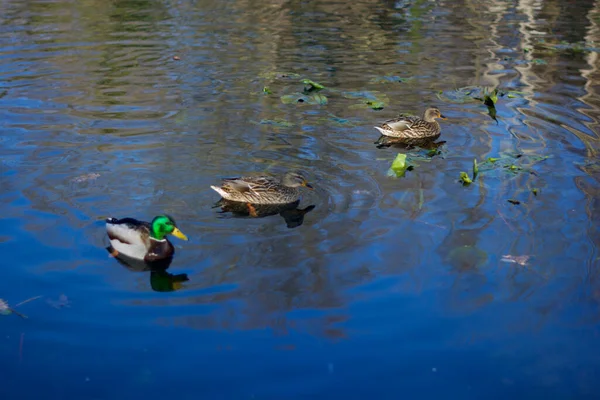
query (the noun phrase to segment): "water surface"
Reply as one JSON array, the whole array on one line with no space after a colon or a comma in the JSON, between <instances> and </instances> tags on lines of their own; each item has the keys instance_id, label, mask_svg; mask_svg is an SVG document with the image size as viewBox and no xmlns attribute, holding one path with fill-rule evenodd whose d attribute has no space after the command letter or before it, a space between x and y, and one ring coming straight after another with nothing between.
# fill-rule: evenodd
<instances>
[{"instance_id":1,"label":"water surface","mask_svg":"<svg viewBox=\"0 0 600 400\"><path fill-rule=\"evenodd\" d=\"M600 196L598 58L600 2L591 0L449 1L279 1L63 0L29 1L5 0L0 6L0 196L2 200L0 296L13 305L33 296L45 296L17 308L29 317L1 316L2 399L116 399L177 397L182 399L419 398L591 398L598 394L600 314L598 200ZM213 207L220 197L209 188L222 177L262 173L279 174L291 169L302 170L317 190L304 194L299 208L315 207L291 228L283 217L239 218ZM148 220L163 212L173 215L190 242L173 239L177 254L164 273L128 268L107 256L104 218L126 216ZM375 124L402 112L421 113L427 106L438 106L449 119L442 122L443 145L434 157L419 149L377 148ZM495 121L481 101L462 101L453 90L469 86L499 88L507 94L497 100ZM280 97L302 92L304 77L323 84L328 104L284 103ZM388 170L399 151L409 155L414 168L402 178L389 177ZM457 182L461 171L471 173L473 158L480 162L480 176L468 187ZM386 103L381 110L372 110L363 101L367 94ZM531 256L525 265L501 261L503 256Z\"/></svg>"}]
</instances>

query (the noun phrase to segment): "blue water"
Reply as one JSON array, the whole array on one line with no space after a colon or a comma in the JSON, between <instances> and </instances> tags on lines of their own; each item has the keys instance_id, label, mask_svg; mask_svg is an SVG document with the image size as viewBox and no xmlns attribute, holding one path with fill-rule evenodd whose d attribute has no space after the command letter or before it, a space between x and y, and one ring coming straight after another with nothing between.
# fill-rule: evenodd
<instances>
[{"instance_id":1,"label":"blue water","mask_svg":"<svg viewBox=\"0 0 600 400\"><path fill-rule=\"evenodd\" d=\"M600 388L600 304L598 202L600 198L598 56L600 1L357 1L288 2L132 0L6 1L0 4L0 265L0 298L26 316L0 315L0 399L262 399L597 398ZM223 177L260 173L280 174L290 169L301 169L316 190L304 193L299 209L315 206L291 224L281 214L255 218L235 216L214 206L220 197L209 188ZM108 255L104 219L110 217L150 220L161 212L173 215L190 242L173 239L176 255L166 272L125 266ZM421 113L429 106L437 106L449 119L443 122L440 151L377 146L375 125L402 112ZM288 103L304 89L301 78L323 83L326 104ZM414 168L401 178L389 173L390 165L401 152ZM493 111L476 99L484 90L501 89ZM469 186L459 183L460 171L472 175L473 158L479 161L479 174ZM373 110L366 101L383 102L383 109Z\"/></svg>"}]
</instances>

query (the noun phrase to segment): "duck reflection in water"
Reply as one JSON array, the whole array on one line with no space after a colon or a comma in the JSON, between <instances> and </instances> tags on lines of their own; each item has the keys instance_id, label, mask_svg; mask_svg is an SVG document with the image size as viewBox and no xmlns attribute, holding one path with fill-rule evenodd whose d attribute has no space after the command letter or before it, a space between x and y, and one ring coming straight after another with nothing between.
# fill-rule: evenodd
<instances>
[{"instance_id":1,"label":"duck reflection in water","mask_svg":"<svg viewBox=\"0 0 600 400\"><path fill-rule=\"evenodd\" d=\"M295 228L302 225L306 214L314 209L316 205L311 205L301 209L298 208L300 201L298 200L292 203L282 204L255 204L250 207L246 203L231 201L224 199L220 199L213 207L221 207L221 213L231 212L235 216L250 216L260 218L278 214L284 219L288 228Z\"/></svg>"},{"instance_id":2,"label":"duck reflection in water","mask_svg":"<svg viewBox=\"0 0 600 400\"><path fill-rule=\"evenodd\" d=\"M416 139L396 138L388 136L381 135L378 140L374 142L377 148L386 148L391 146L402 149L409 150L419 147L428 150L435 150L447 142L445 141L435 142L435 139Z\"/></svg>"},{"instance_id":3,"label":"duck reflection in water","mask_svg":"<svg viewBox=\"0 0 600 400\"><path fill-rule=\"evenodd\" d=\"M167 271L172 261L172 257L167 258L152 262L145 262L120 253L114 257L122 266L131 271L136 272L145 272L150 271L150 285L153 290L159 292L169 292L178 290L183 287L183 282L189 281L187 274L172 274ZM115 253L111 245L105 248L111 255Z\"/></svg>"}]
</instances>

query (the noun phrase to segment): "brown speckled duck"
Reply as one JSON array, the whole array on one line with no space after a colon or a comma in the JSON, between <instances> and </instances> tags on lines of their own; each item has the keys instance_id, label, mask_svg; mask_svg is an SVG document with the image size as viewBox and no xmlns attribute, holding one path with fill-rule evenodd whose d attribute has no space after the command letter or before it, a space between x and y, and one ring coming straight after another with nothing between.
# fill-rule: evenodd
<instances>
[{"instance_id":1,"label":"brown speckled duck","mask_svg":"<svg viewBox=\"0 0 600 400\"><path fill-rule=\"evenodd\" d=\"M425 112L423 118L415 116L402 115L397 118L388 120L375 128L380 131L382 135L395 138L411 140L422 139L429 139L433 140L439 137L441 132L440 126L436 120L437 118L446 119L437 108L428 108Z\"/></svg>"}]
</instances>

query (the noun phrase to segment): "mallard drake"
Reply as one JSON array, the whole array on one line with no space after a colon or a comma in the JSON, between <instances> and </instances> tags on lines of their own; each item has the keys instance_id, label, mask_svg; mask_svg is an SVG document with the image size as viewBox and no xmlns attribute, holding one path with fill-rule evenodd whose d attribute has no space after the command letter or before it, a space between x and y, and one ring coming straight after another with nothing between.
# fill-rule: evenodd
<instances>
[{"instance_id":1,"label":"mallard drake","mask_svg":"<svg viewBox=\"0 0 600 400\"><path fill-rule=\"evenodd\" d=\"M113 250L110 255L116 256L120 253L131 258L148 262L153 262L163 260L171 257L174 253L174 248L170 241L165 236L171 234L176 237L187 241L188 239L177 227L173 218L167 215L159 215L154 218L151 223L130 218L125 218L121 219L111 218L106 219L106 227L108 236Z\"/></svg>"},{"instance_id":2,"label":"mallard drake","mask_svg":"<svg viewBox=\"0 0 600 400\"><path fill-rule=\"evenodd\" d=\"M412 116L408 115L401 115L397 118L385 121L379 126L374 126L382 135L390 137L412 140L417 139L435 139L440 136L441 131L440 126L436 120L437 118L446 119L437 108L428 108L425 112L423 117Z\"/></svg>"},{"instance_id":3,"label":"mallard drake","mask_svg":"<svg viewBox=\"0 0 600 400\"><path fill-rule=\"evenodd\" d=\"M288 172L281 179L269 176L244 177L228 178L223 179L220 187L210 185L217 193L227 200L247 203L251 214L253 214L252 204L283 204L292 203L298 200L300 196L300 187L313 188L302 175L294 172Z\"/></svg>"}]
</instances>

